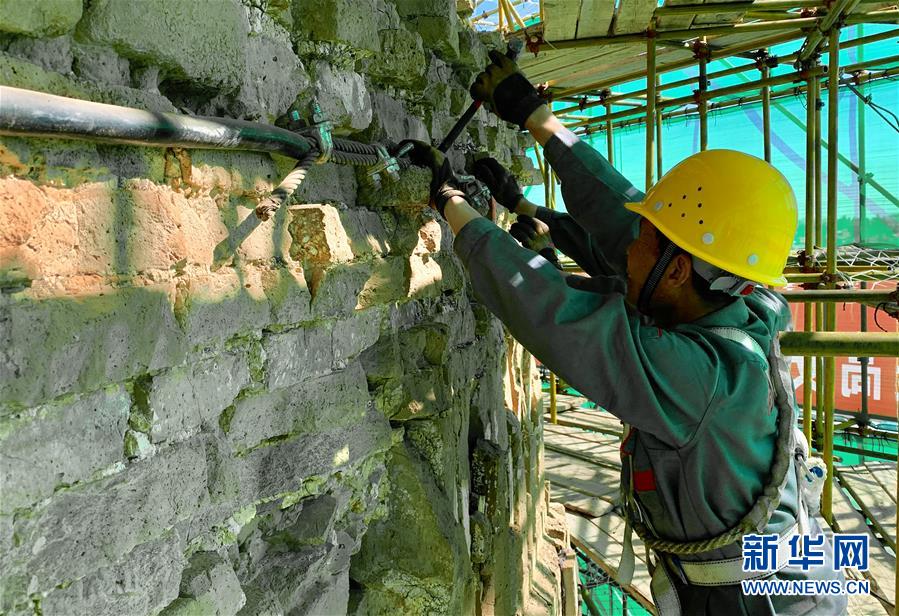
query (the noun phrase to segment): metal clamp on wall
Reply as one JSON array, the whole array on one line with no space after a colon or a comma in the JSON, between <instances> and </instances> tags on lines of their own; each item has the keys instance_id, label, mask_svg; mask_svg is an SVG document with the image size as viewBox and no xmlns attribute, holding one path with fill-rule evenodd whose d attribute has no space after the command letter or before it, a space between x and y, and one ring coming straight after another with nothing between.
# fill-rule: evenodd
<instances>
[{"instance_id":1,"label":"metal clamp on wall","mask_svg":"<svg viewBox=\"0 0 899 616\"><path fill-rule=\"evenodd\" d=\"M332 124L325 117L317 100L313 100L312 105L312 123L308 128L301 131L303 135L312 138L318 144L319 156L314 160L318 164L322 164L330 161L334 147L334 143L332 133Z\"/></svg>"}]
</instances>

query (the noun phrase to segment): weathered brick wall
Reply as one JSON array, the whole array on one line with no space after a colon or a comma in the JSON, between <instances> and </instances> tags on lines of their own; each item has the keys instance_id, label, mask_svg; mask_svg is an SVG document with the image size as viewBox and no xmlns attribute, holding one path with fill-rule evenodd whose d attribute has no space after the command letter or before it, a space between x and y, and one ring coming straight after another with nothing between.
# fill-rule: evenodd
<instances>
[{"instance_id":1,"label":"weathered brick wall","mask_svg":"<svg viewBox=\"0 0 899 616\"><path fill-rule=\"evenodd\" d=\"M428 174L412 168L399 181L374 190L354 168L329 164L313 167L292 204L265 223L252 210L292 166L293 160L259 153L131 147L74 141L0 138L0 614L388 614L551 613L559 606L554 549L544 533L547 513L541 466L541 417L533 362L471 296L447 226L424 208ZM485 61L485 45L457 14L471 4L415 0L209 0L45 0L0 3L0 83L111 104L275 122L294 109L306 118L314 95L339 133L365 142L441 138L468 102L466 86ZM486 150L526 175L521 136L482 113L452 157L460 164L469 149Z\"/></svg>"}]
</instances>

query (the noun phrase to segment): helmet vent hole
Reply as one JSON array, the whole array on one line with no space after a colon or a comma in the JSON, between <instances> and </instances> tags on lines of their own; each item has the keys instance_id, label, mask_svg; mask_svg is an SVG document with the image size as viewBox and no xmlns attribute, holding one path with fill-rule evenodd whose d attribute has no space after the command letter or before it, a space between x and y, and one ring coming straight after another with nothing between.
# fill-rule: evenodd
<instances>
[{"instance_id":1,"label":"helmet vent hole","mask_svg":"<svg viewBox=\"0 0 899 616\"><path fill-rule=\"evenodd\" d=\"M699 222L700 226L701 225L703 224L703 220L700 219Z\"/></svg>"},{"instance_id":2,"label":"helmet vent hole","mask_svg":"<svg viewBox=\"0 0 899 616\"><path fill-rule=\"evenodd\" d=\"M702 204L701 202L697 204L698 209L699 208L702 208Z\"/></svg>"},{"instance_id":3,"label":"helmet vent hole","mask_svg":"<svg viewBox=\"0 0 899 616\"><path fill-rule=\"evenodd\" d=\"M702 190L702 186L700 186L697 188L697 192L701 192Z\"/></svg>"},{"instance_id":4,"label":"helmet vent hole","mask_svg":"<svg viewBox=\"0 0 899 616\"><path fill-rule=\"evenodd\" d=\"M672 207L672 203L670 201L668 204L668 207Z\"/></svg>"},{"instance_id":5,"label":"helmet vent hole","mask_svg":"<svg viewBox=\"0 0 899 616\"><path fill-rule=\"evenodd\" d=\"M683 218L685 217L685 213L682 213L681 216Z\"/></svg>"},{"instance_id":6,"label":"helmet vent hole","mask_svg":"<svg viewBox=\"0 0 899 616\"><path fill-rule=\"evenodd\" d=\"M682 197L682 199L686 199L688 197L684 194Z\"/></svg>"}]
</instances>

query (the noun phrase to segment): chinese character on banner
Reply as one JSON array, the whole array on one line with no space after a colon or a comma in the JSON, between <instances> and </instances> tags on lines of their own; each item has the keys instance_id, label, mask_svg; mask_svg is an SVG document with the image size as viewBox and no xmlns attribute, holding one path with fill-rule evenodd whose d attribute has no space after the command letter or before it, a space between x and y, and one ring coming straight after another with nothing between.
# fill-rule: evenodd
<instances>
[{"instance_id":1,"label":"chinese character on banner","mask_svg":"<svg viewBox=\"0 0 899 616\"><path fill-rule=\"evenodd\" d=\"M861 382L861 364L858 357L853 357L841 366L841 395L845 398L861 394L862 389ZM875 400L881 400L881 369L874 366L874 360L870 358L867 378L869 395Z\"/></svg>"},{"instance_id":2,"label":"chinese character on banner","mask_svg":"<svg viewBox=\"0 0 899 616\"><path fill-rule=\"evenodd\" d=\"M791 566L801 567L804 572L813 567L824 566L825 560L823 545L825 540L825 536L823 533L814 538L807 535L795 535L789 540L790 552L790 557L787 564Z\"/></svg>"},{"instance_id":3,"label":"chinese character on banner","mask_svg":"<svg viewBox=\"0 0 899 616\"><path fill-rule=\"evenodd\" d=\"M868 571L868 536L861 534L834 534L834 558L833 569L838 570L843 567L852 567L860 571Z\"/></svg>"},{"instance_id":4,"label":"chinese character on banner","mask_svg":"<svg viewBox=\"0 0 899 616\"><path fill-rule=\"evenodd\" d=\"M743 560L742 571L747 572L764 572L776 570L777 554L779 535L775 534L760 535L748 534L742 538Z\"/></svg>"}]
</instances>

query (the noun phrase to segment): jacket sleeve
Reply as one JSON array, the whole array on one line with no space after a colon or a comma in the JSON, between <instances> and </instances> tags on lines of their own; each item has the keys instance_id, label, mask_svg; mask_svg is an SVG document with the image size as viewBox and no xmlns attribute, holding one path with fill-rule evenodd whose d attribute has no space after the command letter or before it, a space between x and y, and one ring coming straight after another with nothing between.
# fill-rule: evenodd
<instances>
[{"instance_id":1,"label":"jacket sleeve","mask_svg":"<svg viewBox=\"0 0 899 616\"><path fill-rule=\"evenodd\" d=\"M602 261L610 270L606 274L626 275L626 249L639 232L639 216L623 207L624 203L643 200L644 195L592 148L567 129L551 137L545 146L545 155L560 179L562 193L568 213L589 235L601 254Z\"/></svg>"},{"instance_id":2,"label":"jacket sleeve","mask_svg":"<svg viewBox=\"0 0 899 616\"><path fill-rule=\"evenodd\" d=\"M546 260L521 247L507 234L484 218L471 221L457 235L454 248L469 271L474 293L507 327L512 335L550 369L598 404L621 419L675 447L684 445L696 431L714 395L718 377L714 350L701 337L644 326L636 314L629 310L621 293L587 292L571 288Z\"/></svg>"},{"instance_id":3,"label":"jacket sleeve","mask_svg":"<svg viewBox=\"0 0 899 616\"><path fill-rule=\"evenodd\" d=\"M538 206L535 217L549 226L552 241L555 247L576 262L586 274L591 276L608 275L616 275L605 260L599 248L591 237L569 214Z\"/></svg>"}]
</instances>

